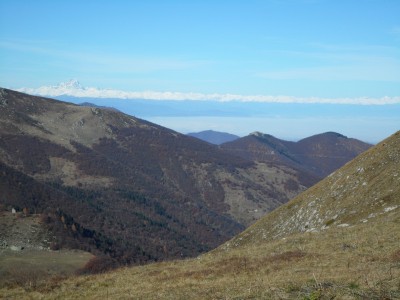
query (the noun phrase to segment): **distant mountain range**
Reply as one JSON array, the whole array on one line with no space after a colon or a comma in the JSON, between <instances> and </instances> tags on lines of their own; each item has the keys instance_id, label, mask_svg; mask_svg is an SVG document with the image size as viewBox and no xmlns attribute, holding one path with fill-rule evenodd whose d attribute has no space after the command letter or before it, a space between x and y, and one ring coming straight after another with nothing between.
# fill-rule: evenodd
<instances>
[{"instance_id":1,"label":"distant mountain range","mask_svg":"<svg viewBox=\"0 0 400 300\"><path fill-rule=\"evenodd\" d=\"M55 248L64 247L78 248L98 254L106 254L125 264L191 256L212 249L236 234L268 212L278 207L310 186L318 179L302 164L297 165L284 162L242 157L244 152L234 150L231 145L219 147L117 111L95 107L81 106L55 100L33 96L0 88L0 200L3 208L21 210L25 208L33 212L41 213L46 225L56 235ZM324 154L326 147L318 146L317 154L322 157L335 155L335 140L331 149ZM351 152L354 156L362 149L357 147ZM293 154L284 156L290 161ZM260 143L259 136L251 135ZM319 164L315 163L310 169L315 169Z\"/></svg>"},{"instance_id":2,"label":"distant mountain range","mask_svg":"<svg viewBox=\"0 0 400 300\"><path fill-rule=\"evenodd\" d=\"M221 145L221 148L232 154L254 161L273 163L281 165L286 165L298 170L302 170L317 178L321 179L328 175L352 159L372 146L372 145L353 138L348 138L338 133L330 132L316 135L294 142L282 140L271 135L255 132L247 136Z\"/></svg>"},{"instance_id":3,"label":"distant mountain range","mask_svg":"<svg viewBox=\"0 0 400 300\"><path fill-rule=\"evenodd\" d=\"M211 130L205 130L207 131L203 131L195 133L189 133L186 135L192 136L212 144L219 145L224 143L233 141L241 137L228 133L215 131Z\"/></svg>"}]
</instances>

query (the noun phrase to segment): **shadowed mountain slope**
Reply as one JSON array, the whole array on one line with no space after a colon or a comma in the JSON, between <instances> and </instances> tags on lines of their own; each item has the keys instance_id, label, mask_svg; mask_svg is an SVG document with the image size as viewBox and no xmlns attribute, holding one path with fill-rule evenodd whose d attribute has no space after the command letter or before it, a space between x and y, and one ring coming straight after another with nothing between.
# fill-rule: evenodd
<instances>
[{"instance_id":1,"label":"shadowed mountain slope","mask_svg":"<svg viewBox=\"0 0 400 300\"><path fill-rule=\"evenodd\" d=\"M226 143L221 146L221 148L231 153L247 159L264 162L272 162L289 166L296 169L304 171L317 178L321 179L328 175L364 151L371 147L371 145L355 139L349 138L337 133L329 132L312 136L301 140L297 142L291 142L278 139L270 135L257 132L232 142Z\"/></svg>"},{"instance_id":2,"label":"shadowed mountain slope","mask_svg":"<svg viewBox=\"0 0 400 300\"><path fill-rule=\"evenodd\" d=\"M56 231L60 247L76 247L96 253L105 253L126 263L131 263L194 255L209 250L235 235L267 212L286 202L290 198L305 189L302 175L292 168L253 162L227 153L217 147L151 123L112 110L95 107L87 107L0 89L0 160L2 188L0 198L1 203L9 210L13 206L20 210L26 207L31 211L47 214L49 222Z\"/></svg>"}]
</instances>

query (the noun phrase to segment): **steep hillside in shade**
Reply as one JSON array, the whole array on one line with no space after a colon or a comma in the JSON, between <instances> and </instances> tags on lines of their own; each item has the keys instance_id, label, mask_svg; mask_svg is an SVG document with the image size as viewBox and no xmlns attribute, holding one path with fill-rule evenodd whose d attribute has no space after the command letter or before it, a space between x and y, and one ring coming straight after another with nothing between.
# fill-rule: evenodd
<instances>
[{"instance_id":1,"label":"steep hillside in shade","mask_svg":"<svg viewBox=\"0 0 400 300\"><path fill-rule=\"evenodd\" d=\"M334 132L329 132L312 136L301 140L297 142L291 142L278 139L270 135L256 132L250 135L229 143L225 143L221 147L231 153L247 159L264 162L272 162L287 165L298 170L302 170L319 179L321 179L328 175L364 151L368 149L371 145L355 139L349 138Z\"/></svg>"},{"instance_id":2,"label":"steep hillside in shade","mask_svg":"<svg viewBox=\"0 0 400 300\"><path fill-rule=\"evenodd\" d=\"M240 137L229 133L213 131L214 130L205 130L207 131L203 131L194 133L189 133L186 135L192 136L212 144L219 145L224 143L233 141L239 138Z\"/></svg>"},{"instance_id":3,"label":"steep hillside in shade","mask_svg":"<svg viewBox=\"0 0 400 300\"><path fill-rule=\"evenodd\" d=\"M309 232L320 232L333 227L351 227L360 224L369 224L377 220L389 219L389 216L398 216L400 209L400 131L390 137L359 156L317 184L263 218L224 246L226 248L268 240L280 239L290 234Z\"/></svg>"},{"instance_id":4,"label":"steep hillside in shade","mask_svg":"<svg viewBox=\"0 0 400 300\"><path fill-rule=\"evenodd\" d=\"M358 157L312 188L263 218L244 232L219 248L195 259L167 262L117 270L103 275L72 278L62 281L46 281L32 288L27 285L0 290L0 294L5 298L36 297L42 299L72 299L79 297L94 299L101 297L149 299L377 299L400 299L400 173L400 131Z\"/></svg>"},{"instance_id":5,"label":"steep hillside in shade","mask_svg":"<svg viewBox=\"0 0 400 300\"><path fill-rule=\"evenodd\" d=\"M312 172L323 177L327 176L361 153L369 149L372 145L353 138L349 138L340 134L333 132L329 132L312 136L301 140L294 144L293 151L293 156L305 166L310 166Z\"/></svg>"},{"instance_id":6,"label":"steep hillside in shade","mask_svg":"<svg viewBox=\"0 0 400 300\"><path fill-rule=\"evenodd\" d=\"M46 213L51 224L58 234L60 246L78 247L96 253L105 253L129 263L194 255L213 248L233 236L251 223L305 189L300 173L288 167L279 167L235 157L214 146L145 121L112 110L80 106L45 98L35 97L1 88L0 93L0 177L2 185L0 200L9 210L12 205L19 209L26 207L39 213Z\"/></svg>"}]
</instances>

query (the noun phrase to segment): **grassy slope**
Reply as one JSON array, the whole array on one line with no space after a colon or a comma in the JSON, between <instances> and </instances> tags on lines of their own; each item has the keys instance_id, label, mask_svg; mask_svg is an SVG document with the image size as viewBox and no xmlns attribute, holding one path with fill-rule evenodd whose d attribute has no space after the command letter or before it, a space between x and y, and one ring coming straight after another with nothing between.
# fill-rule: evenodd
<instances>
[{"instance_id":1,"label":"grassy slope","mask_svg":"<svg viewBox=\"0 0 400 300\"><path fill-rule=\"evenodd\" d=\"M10 251L0 254L0 286L16 286L20 285L31 286L35 286L45 278L50 276L59 278L73 275L89 261L94 256L90 253L78 250L61 250L57 251L35 250L25 250L18 252Z\"/></svg>"},{"instance_id":2,"label":"grassy slope","mask_svg":"<svg viewBox=\"0 0 400 300\"><path fill-rule=\"evenodd\" d=\"M75 298L96 299L100 298L137 299L240 299L244 298L301 299L330 299L334 296L339 299L394 299L400 297L400 191L399 187L400 153L400 132L359 157L334 174L292 201L264 218L225 245L196 259L168 262L118 270L103 275L71 278L64 281L48 281L34 288L2 289L0 296L15 298L56 298L71 299Z\"/></svg>"},{"instance_id":3,"label":"grassy slope","mask_svg":"<svg viewBox=\"0 0 400 300\"><path fill-rule=\"evenodd\" d=\"M33 289L28 287L1 291L0 296L23 299L34 298L53 298L72 299L76 298L95 299L103 298L116 299L203 299L222 298L226 299L243 298L298 298L323 296L327 298L334 295L341 299L347 296L351 299L365 297L369 299L381 299L400 296L400 235L399 231L400 219L398 214L394 211L377 218L369 224L364 223L348 228L332 228L320 233L295 234L279 240L236 248L228 251L216 251L192 260L179 261L122 269L104 275L71 278L65 281L48 281Z\"/></svg>"}]
</instances>

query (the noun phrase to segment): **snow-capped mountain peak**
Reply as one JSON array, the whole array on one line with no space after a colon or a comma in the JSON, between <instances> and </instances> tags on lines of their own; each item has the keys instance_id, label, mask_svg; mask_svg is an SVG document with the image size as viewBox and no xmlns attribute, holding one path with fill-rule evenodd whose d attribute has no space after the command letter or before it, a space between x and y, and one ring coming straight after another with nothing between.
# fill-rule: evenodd
<instances>
[{"instance_id":1,"label":"snow-capped mountain peak","mask_svg":"<svg viewBox=\"0 0 400 300\"><path fill-rule=\"evenodd\" d=\"M84 89L83 87L77 79L72 79L66 82L63 82L55 86L61 89L77 89L81 90Z\"/></svg>"},{"instance_id":2,"label":"snow-capped mountain peak","mask_svg":"<svg viewBox=\"0 0 400 300\"><path fill-rule=\"evenodd\" d=\"M99 90L95 88L89 88L83 87L77 79L70 79L69 81L58 83L60 84L49 86L44 86L37 88L22 88L18 89L18 91L30 94L43 96L54 97L65 95L79 97L83 97L98 96Z\"/></svg>"}]
</instances>

